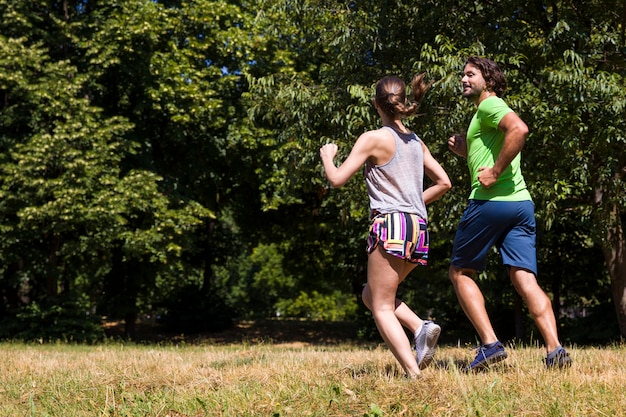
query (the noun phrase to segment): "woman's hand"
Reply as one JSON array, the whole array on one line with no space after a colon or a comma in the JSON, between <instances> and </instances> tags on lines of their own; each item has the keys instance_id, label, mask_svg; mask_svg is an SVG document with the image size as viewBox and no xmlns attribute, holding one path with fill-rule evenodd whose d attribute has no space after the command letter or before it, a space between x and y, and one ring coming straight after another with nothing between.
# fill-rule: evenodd
<instances>
[{"instance_id":1,"label":"woman's hand","mask_svg":"<svg viewBox=\"0 0 626 417\"><path fill-rule=\"evenodd\" d=\"M464 135L458 134L453 134L448 140L448 148L454 153L464 158L467 158L467 144Z\"/></svg>"},{"instance_id":2,"label":"woman's hand","mask_svg":"<svg viewBox=\"0 0 626 417\"><path fill-rule=\"evenodd\" d=\"M323 161L329 160L332 161L336 155L338 150L338 146L337 145L333 143L328 143L330 144L323 145L320 149L320 156Z\"/></svg>"}]
</instances>

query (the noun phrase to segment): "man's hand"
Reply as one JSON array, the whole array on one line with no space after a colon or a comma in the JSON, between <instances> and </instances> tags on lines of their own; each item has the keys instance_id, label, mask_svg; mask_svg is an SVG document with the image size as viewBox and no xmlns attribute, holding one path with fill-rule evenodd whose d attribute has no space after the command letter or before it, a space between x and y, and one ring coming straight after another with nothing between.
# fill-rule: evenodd
<instances>
[{"instance_id":1,"label":"man's hand","mask_svg":"<svg viewBox=\"0 0 626 417\"><path fill-rule=\"evenodd\" d=\"M489 188L496 183L497 179L498 179L499 175L497 175L493 168L487 167L480 167L478 170L479 174L478 175L478 180L484 188Z\"/></svg>"}]
</instances>

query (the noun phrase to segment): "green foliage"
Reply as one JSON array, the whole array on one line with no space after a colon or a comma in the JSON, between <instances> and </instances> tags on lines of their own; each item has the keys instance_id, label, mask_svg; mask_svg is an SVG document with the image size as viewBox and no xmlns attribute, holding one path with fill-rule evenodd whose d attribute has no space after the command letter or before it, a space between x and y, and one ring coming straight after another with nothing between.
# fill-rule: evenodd
<instances>
[{"instance_id":1,"label":"green foliage","mask_svg":"<svg viewBox=\"0 0 626 417\"><path fill-rule=\"evenodd\" d=\"M149 87L136 61L142 57L134 54L159 37L147 20L159 21L159 9L152 2L131 2L127 11L117 6L69 9L64 16L52 10L42 18L35 4L30 8L21 3L4 8L3 23L9 15L33 28L28 37L2 38L1 54L14 57L3 61L0 83L4 97L2 116L0 187L3 203L0 209L3 236L1 256L5 267L4 293L11 299L17 298L10 292L26 292L32 303L46 303L57 295L75 291L101 302L101 289L112 290L108 278L134 269L121 267L124 262L140 265L153 275L133 273L121 280L146 277L144 282L134 283L135 291L125 294L124 311L138 310L140 304L150 305L156 276L173 278L184 270L183 256L193 251L194 233L213 214L197 202L174 191L162 175L149 169L152 165L133 163L145 153L133 111L126 112L138 89ZM99 20L97 42L88 39L91 17ZM120 75L114 84L107 78L127 63ZM42 19L49 30L41 33L33 22ZM118 34L105 41L98 34ZM131 16L135 19L132 26L124 19ZM67 51L63 57L56 55L59 49ZM123 60L132 55L132 64Z\"/></svg>"},{"instance_id":2,"label":"green foliage","mask_svg":"<svg viewBox=\"0 0 626 417\"><path fill-rule=\"evenodd\" d=\"M328 295L321 294L314 290L310 295L302 291L296 299L283 299L278 301L275 305L278 315L282 317L288 317L305 318L314 320L333 321L337 321L352 320L356 318L357 308L355 297L336 291Z\"/></svg>"},{"instance_id":3,"label":"green foliage","mask_svg":"<svg viewBox=\"0 0 626 417\"><path fill-rule=\"evenodd\" d=\"M239 279L233 287L234 294L230 297L235 299L231 304L236 304L244 317L271 317L275 315L275 304L279 299L287 297L294 293L295 281L294 277L288 275L288 272L283 269L283 255L278 244L261 244L253 249L251 255L244 260L236 273Z\"/></svg>"},{"instance_id":4,"label":"green foliage","mask_svg":"<svg viewBox=\"0 0 626 417\"><path fill-rule=\"evenodd\" d=\"M425 70L434 83L421 108L422 116L409 122L450 175L455 188L429 208L432 262L415 283L408 282L402 294L422 311L454 324L460 316L446 273L450 244L469 191L466 163L446 150L447 136L465 130L474 108L460 97L460 72L467 55L478 54L495 58L506 72L509 88L505 98L532 129L523 154L524 172L536 204L539 231L540 279L558 303L576 309L606 305L610 288L622 288L624 272L616 267L626 205L625 98L624 19L607 0L586 0L583 8L565 1L523 5L511 0L500 1L497 8L464 0L331 3L326 1L257 0L245 3L219 0L95 2L69 1L57 3L0 0L0 290L7 314L52 305L61 297L80 293L98 313L130 319L165 304L174 322L188 322L196 314L203 319L220 315L210 306L221 305L231 318L274 316L277 303L294 309L294 316L341 310L329 301L356 299L366 278L364 242L368 221L367 193L358 175L340 190L329 189L321 168L318 148L331 140L339 145L338 163L345 158L358 135L379 125L371 104L374 82L387 73L407 79ZM511 310L514 300L493 259L485 279L488 301ZM186 309L183 300L193 295L195 308Z\"/></svg>"},{"instance_id":5,"label":"green foliage","mask_svg":"<svg viewBox=\"0 0 626 417\"><path fill-rule=\"evenodd\" d=\"M94 343L101 342L104 338L104 333L101 321L98 316L91 313L92 309L89 301L85 295L70 295L62 297L51 298L42 304L36 302L26 305L10 317L4 317L0 322L0 338L4 340L17 340L42 343L57 342L84 343Z\"/></svg>"},{"instance_id":6,"label":"green foliage","mask_svg":"<svg viewBox=\"0 0 626 417\"><path fill-rule=\"evenodd\" d=\"M363 417L382 417L384 414L383 410L377 405L375 403L371 403L369 407L370 409L369 411L363 414Z\"/></svg>"}]
</instances>

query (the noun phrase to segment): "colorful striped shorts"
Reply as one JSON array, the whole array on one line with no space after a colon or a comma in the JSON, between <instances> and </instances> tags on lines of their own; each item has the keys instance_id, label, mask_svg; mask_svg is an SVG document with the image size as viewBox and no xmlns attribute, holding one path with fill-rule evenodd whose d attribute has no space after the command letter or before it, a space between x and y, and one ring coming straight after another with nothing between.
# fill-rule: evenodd
<instances>
[{"instance_id":1,"label":"colorful striped shorts","mask_svg":"<svg viewBox=\"0 0 626 417\"><path fill-rule=\"evenodd\" d=\"M426 221L414 214L399 212L392 213L382 214L375 213L372 220L367 241L367 253L372 253L381 242L385 251L392 255L403 259L409 262L427 266L429 243L429 236Z\"/></svg>"}]
</instances>

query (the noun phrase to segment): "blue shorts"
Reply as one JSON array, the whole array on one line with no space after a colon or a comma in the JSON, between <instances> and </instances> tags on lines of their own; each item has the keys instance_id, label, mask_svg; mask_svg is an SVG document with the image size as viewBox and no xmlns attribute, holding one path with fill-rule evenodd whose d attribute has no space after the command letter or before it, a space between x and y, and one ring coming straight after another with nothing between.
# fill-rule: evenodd
<instances>
[{"instance_id":1,"label":"blue shorts","mask_svg":"<svg viewBox=\"0 0 626 417\"><path fill-rule=\"evenodd\" d=\"M426 221L414 214L399 212L392 212L394 213L382 214L376 213L371 222L367 244L367 250L368 254L373 252L380 243L384 249L389 254L402 259L408 262L423 265L427 265L429 245L429 238Z\"/></svg>"},{"instance_id":2,"label":"blue shorts","mask_svg":"<svg viewBox=\"0 0 626 417\"><path fill-rule=\"evenodd\" d=\"M531 200L514 202L502 201L469 200L468 204L462 216L455 236L451 258L451 265L458 268L464 268L479 271L484 271L486 267L486 260L489 249L495 245L502 257L503 264L508 268L516 267L528 270L537 275L536 242L536 226L534 212L534 204Z\"/></svg>"}]
</instances>

